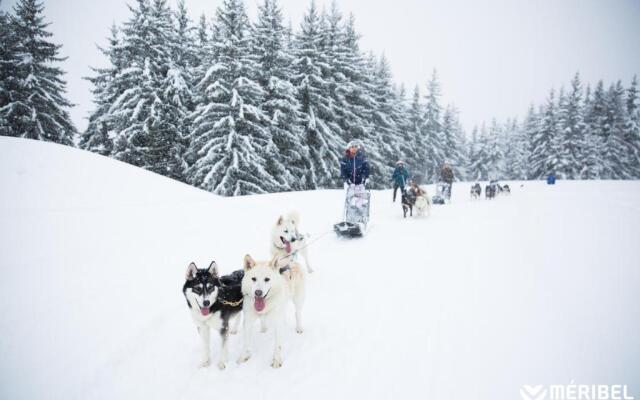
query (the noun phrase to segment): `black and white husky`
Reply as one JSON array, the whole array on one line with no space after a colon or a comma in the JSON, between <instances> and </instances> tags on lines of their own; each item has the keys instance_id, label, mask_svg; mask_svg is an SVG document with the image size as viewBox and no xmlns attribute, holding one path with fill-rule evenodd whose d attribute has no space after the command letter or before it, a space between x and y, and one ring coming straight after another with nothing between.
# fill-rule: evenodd
<instances>
[{"instance_id":1,"label":"black and white husky","mask_svg":"<svg viewBox=\"0 0 640 400\"><path fill-rule=\"evenodd\" d=\"M480 183L477 182L471 187L470 192L470 198L473 199L479 199L481 195L481 188Z\"/></svg>"},{"instance_id":2,"label":"black and white husky","mask_svg":"<svg viewBox=\"0 0 640 400\"><path fill-rule=\"evenodd\" d=\"M187 269L185 282L183 286L183 293L186 299L192 317L202 341L203 352L200 366L205 367L210 364L210 330L216 330L220 333L222 340L222 348L218 368L225 369L228 356L227 342L229 331L229 322L234 317L236 322L235 331L239 322L243 299L240 283L244 271L236 271L231 275L219 277L218 267L214 260L207 269L199 270L194 262L190 263Z\"/></svg>"}]
</instances>

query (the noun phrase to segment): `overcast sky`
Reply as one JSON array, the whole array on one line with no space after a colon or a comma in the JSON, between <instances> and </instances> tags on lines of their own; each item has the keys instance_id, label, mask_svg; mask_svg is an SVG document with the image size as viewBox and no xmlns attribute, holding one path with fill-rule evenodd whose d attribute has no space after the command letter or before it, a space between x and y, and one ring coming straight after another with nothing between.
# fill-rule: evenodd
<instances>
[{"instance_id":1,"label":"overcast sky","mask_svg":"<svg viewBox=\"0 0 640 400\"><path fill-rule=\"evenodd\" d=\"M423 93L432 70L437 69L442 85L445 103L453 102L459 108L464 127L469 130L476 124L496 118L523 117L530 102L543 102L550 88L567 84L578 69L585 81L593 83L600 79L610 82L621 78L626 87L635 73L640 73L640 0L364 0L335 0L345 15L354 12L358 31L362 34L361 49L387 54L397 83L405 83L410 90L418 83ZM125 0L45 0L46 16L57 43L63 44L62 55L70 57L62 66L67 72L69 99L77 105L70 113L80 130L87 126L86 118L92 108L90 84L81 77L91 75L90 67L104 65L104 59L94 45L105 43L112 22L121 23L129 17ZM286 16L297 27L309 4L308 0L279 0ZM194 20L202 13L212 18L222 0L185 0ZM250 16L254 18L259 0L246 0ZM1 0L0 9L11 9L17 0ZM332 0L315 0L319 6L329 6Z\"/></svg>"}]
</instances>

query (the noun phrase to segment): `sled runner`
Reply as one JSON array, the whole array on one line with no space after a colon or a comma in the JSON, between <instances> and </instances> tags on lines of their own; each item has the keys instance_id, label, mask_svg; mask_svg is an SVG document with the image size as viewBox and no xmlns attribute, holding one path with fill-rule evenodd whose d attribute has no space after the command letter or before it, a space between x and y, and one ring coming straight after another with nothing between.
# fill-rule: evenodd
<instances>
[{"instance_id":1,"label":"sled runner","mask_svg":"<svg viewBox=\"0 0 640 400\"><path fill-rule=\"evenodd\" d=\"M356 186L350 186L346 194L345 202L344 221L334 225L334 230L339 237L355 238L364 236L369 219L370 207L370 191L364 188L364 185L358 185Z\"/></svg>"}]
</instances>

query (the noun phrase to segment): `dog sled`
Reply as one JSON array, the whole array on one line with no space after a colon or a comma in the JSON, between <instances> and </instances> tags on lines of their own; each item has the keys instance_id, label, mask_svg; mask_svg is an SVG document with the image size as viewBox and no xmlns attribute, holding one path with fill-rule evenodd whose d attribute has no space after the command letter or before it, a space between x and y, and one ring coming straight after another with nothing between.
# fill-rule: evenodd
<instances>
[{"instance_id":1,"label":"dog sled","mask_svg":"<svg viewBox=\"0 0 640 400\"><path fill-rule=\"evenodd\" d=\"M364 185L350 186L347 190L345 198L344 213L344 220L334 225L334 230L339 237L354 238L364 236L368 225L370 212L370 198L371 194L369 190L364 188Z\"/></svg>"},{"instance_id":2,"label":"dog sled","mask_svg":"<svg viewBox=\"0 0 640 400\"><path fill-rule=\"evenodd\" d=\"M451 184L445 182L441 182L436 184L436 194L432 198L432 204L445 204L448 200L450 203L451 193Z\"/></svg>"}]
</instances>

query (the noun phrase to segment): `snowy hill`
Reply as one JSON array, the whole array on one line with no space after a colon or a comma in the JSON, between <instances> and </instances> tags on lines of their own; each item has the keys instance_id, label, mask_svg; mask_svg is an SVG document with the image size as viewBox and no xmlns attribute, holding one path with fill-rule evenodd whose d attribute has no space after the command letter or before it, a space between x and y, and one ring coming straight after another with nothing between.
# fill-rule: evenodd
<instances>
[{"instance_id":1,"label":"snowy hill","mask_svg":"<svg viewBox=\"0 0 640 400\"><path fill-rule=\"evenodd\" d=\"M413 398L440 399L514 399L523 384L626 383L637 399L640 395L640 347L637 342L640 319L637 291L640 286L640 182L561 182L553 188L536 181L513 185L513 195L490 201L468 201L468 184L455 184L453 204L434 207L431 218L402 220L400 206L392 203L390 191L373 192L372 229L367 238L351 241L339 240L331 233L321 237L341 217L342 191L300 192L224 199L118 162L75 149L47 143L0 137L0 202L2 274L0 281L0 399L198 399L215 397L244 399ZM279 371L270 368L271 336L256 332L254 357L244 366L231 362L226 371L197 368L200 343L180 291L186 266L192 260L203 268L214 258L225 273L239 268L244 254L266 258L270 227L280 213L299 209L304 230L319 238L309 250L316 272L309 276L304 335L294 333L292 314L284 343L284 365ZM230 360L239 354L240 337L230 338ZM214 341L214 358L220 346Z\"/></svg>"}]
</instances>

